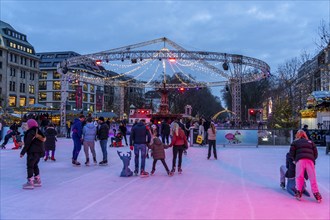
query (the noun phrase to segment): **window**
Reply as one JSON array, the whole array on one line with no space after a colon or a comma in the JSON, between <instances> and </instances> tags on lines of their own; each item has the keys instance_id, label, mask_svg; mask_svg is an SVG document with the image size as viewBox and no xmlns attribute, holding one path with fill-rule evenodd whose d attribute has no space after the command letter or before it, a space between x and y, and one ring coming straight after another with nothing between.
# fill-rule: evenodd
<instances>
[{"instance_id":1,"label":"window","mask_svg":"<svg viewBox=\"0 0 330 220\"><path fill-rule=\"evenodd\" d=\"M1 49L0 51L0 56L2 56L2 52L3 53ZM0 42L1 44L1 40Z\"/></svg>"},{"instance_id":2,"label":"window","mask_svg":"<svg viewBox=\"0 0 330 220\"><path fill-rule=\"evenodd\" d=\"M20 77L24 79L25 79L26 72L23 70L21 70L21 76Z\"/></svg>"},{"instance_id":3,"label":"window","mask_svg":"<svg viewBox=\"0 0 330 220\"><path fill-rule=\"evenodd\" d=\"M70 101L74 101L76 97L76 93L74 92L69 92L68 97L69 102Z\"/></svg>"},{"instance_id":4,"label":"window","mask_svg":"<svg viewBox=\"0 0 330 220\"><path fill-rule=\"evenodd\" d=\"M35 104L35 98L29 98L29 105L31 105Z\"/></svg>"},{"instance_id":5,"label":"window","mask_svg":"<svg viewBox=\"0 0 330 220\"><path fill-rule=\"evenodd\" d=\"M11 91L15 92L16 90L15 86L16 88L16 83L12 81L10 81L9 86L9 91Z\"/></svg>"},{"instance_id":6,"label":"window","mask_svg":"<svg viewBox=\"0 0 330 220\"><path fill-rule=\"evenodd\" d=\"M61 89L61 85L60 81L54 81L53 84L53 90L60 90Z\"/></svg>"},{"instance_id":7,"label":"window","mask_svg":"<svg viewBox=\"0 0 330 220\"><path fill-rule=\"evenodd\" d=\"M2 74L0 74L0 82L2 82ZM0 94L1 94L1 93L0 92Z\"/></svg>"},{"instance_id":8,"label":"window","mask_svg":"<svg viewBox=\"0 0 330 220\"><path fill-rule=\"evenodd\" d=\"M83 101L86 102L87 102L87 94L85 93L83 93Z\"/></svg>"},{"instance_id":9,"label":"window","mask_svg":"<svg viewBox=\"0 0 330 220\"><path fill-rule=\"evenodd\" d=\"M39 90L46 90L47 89L47 85L46 81L39 81Z\"/></svg>"},{"instance_id":10,"label":"window","mask_svg":"<svg viewBox=\"0 0 330 220\"><path fill-rule=\"evenodd\" d=\"M47 72L42 72L39 77L39 79L47 79Z\"/></svg>"},{"instance_id":11,"label":"window","mask_svg":"<svg viewBox=\"0 0 330 220\"><path fill-rule=\"evenodd\" d=\"M92 102L93 104L95 97L95 96L91 94L90 95L90 102Z\"/></svg>"},{"instance_id":12,"label":"window","mask_svg":"<svg viewBox=\"0 0 330 220\"><path fill-rule=\"evenodd\" d=\"M21 93L25 93L25 83L20 83L20 91Z\"/></svg>"},{"instance_id":13,"label":"window","mask_svg":"<svg viewBox=\"0 0 330 220\"><path fill-rule=\"evenodd\" d=\"M90 92L94 92L94 85L90 85Z\"/></svg>"},{"instance_id":14,"label":"window","mask_svg":"<svg viewBox=\"0 0 330 220\"><path fill-rule=\"evenodd\" d=\"M55 71L53 73L53 79L60 79L61 78L61 74Z\"/></svg>"},{"instance_id":15,"label":"window","mask_svg":"<svg viewBox=\"0 0 330 220\"><path fill-rule=\"evenodd\" d=\"M86 83L83 83L83 91L88 91L88 87Z\"/></svg>"},{"instance_id":16,"label":"window","mask_svg":"<svg viewBox=\"0 0 330 220\"><path fill-rule=\"evenodd\" d=\"M10 96L9 99L9 106L14 107L16 106L16 97L14 96Z\"/></svg>"},{"instance_id":17,"label":"window","mask_svg":"<svg viewBox=\"0 0 330 220\"><path fill-rule=\"evenodd\" d=\"M2 62L0 62L0 69L2 69Z\"/></svg>"},{"instance_id":18,"label":"window","mask_svg":"<svg viewBox=\"0 0 330 220\"><path fill-rule=\"evenodd\" d=\"M60 101L61 99L61 92L54 92L53 95L53 100Z\"/></svg>"},{"instance_id":19,"label":"window","mask_svg":"<svg viewBox=\"0 0 330 220\"><path fill-rule=\"evenodd\" d=\"M46 101L47 100L47 96L46 92L40 92L39 95L39 101Z\"/></svg>"},{"instance_id":20,"label":"window","mask_svg":"<svg viewBox=\"0 0 330 220\"><path fill-rule=\"evenodd\" d=\"M34 94L35 92L34 85L29 85L29 94Z\"/></svg>"},{"instance_id":21,"label":"window","mask_svg":"<svg viewBox=\"0 0 330 220\"><path fill-rule=\"evenodd\" d=\"M16 75L16 69L14 68L10 68L10 76L15 77Z\"/></svg>"},{"instance_id":22,"label":"window","mask_svg":"<svg viewBox=\"0 0 330 220\"><path fill-rule=\"evenodd\" d=\"M26 106L26 98L24 97L20 97L19 104L20 108L22 106Z\"/></svg>"},{"instance_id":23,"label":"window","mask_svg":"<svg viewBox=\"0 0 330 220\"><path fill-rule=\"evenodd\" d=\"M30 80L34 80L35 76L35 74L31 72L30 73Z\"/></svg>"}]
</instances>

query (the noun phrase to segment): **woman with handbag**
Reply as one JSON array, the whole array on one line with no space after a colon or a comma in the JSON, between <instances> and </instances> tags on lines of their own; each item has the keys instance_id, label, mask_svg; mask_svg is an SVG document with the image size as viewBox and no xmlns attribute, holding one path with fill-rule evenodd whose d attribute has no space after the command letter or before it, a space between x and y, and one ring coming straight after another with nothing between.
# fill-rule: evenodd
<instances>
[{"instance_id":1,"label":"woman with handbag","mask_svg":"<svg viewBox=\"0 0 330 220\"><path fill-rule=\"evenodd\" d=\"M23 189L34 189L35 186L41 186L40 172L39 169L38 164L40 160L40 158L44 156L45 152L44 147L44 143L46 140L46 138L39 128L37 121L33 119L29 119L27 122L28 129L24 137L24 146L20 154L21 159L23 157L26 152L27 156L27 178L28 182L23 185Z\"/></svg>"},{"instance_id":2,"label":"woman with handbag","mask_svg":"<svg viewBox=\"0 0 330 220\"><path fill-rule=\"evenodd\" d=\"M174 123L173 126L172 135L173 133L172 140L170 146L170 147L173 146L173 155L172 168L171 172L173 173L175 172L176 164L176 159L178 155L178 172L181 173L182 173L182 167L181 169L182 161L182 155L185 147L189 146L188 145L185 133L184 132L179 126L177 123Z\"/></svg>"}]
</instances>

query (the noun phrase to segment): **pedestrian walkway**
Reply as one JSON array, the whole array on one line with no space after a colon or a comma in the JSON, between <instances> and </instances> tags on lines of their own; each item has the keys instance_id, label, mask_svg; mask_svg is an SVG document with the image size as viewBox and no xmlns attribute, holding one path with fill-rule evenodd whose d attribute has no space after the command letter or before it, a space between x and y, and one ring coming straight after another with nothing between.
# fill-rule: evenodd
<instances>
[{"instance_id":1,"label":"pedestrian walkway","mask_svg":"<svg viewBox=\"0 0 330 220\"><path fill-rule=\"evenodd\" d=\"M26 158L20 159L18 150L0 150L0 219L132 219L330 219L329 187L330 181L330 156L325 154L325 148L319 148L319 157L316 162L317 177L320 191L323 197L322 203L318 204L314 198L303 197L302 201L298 201L284 190L280 189L279 176L279 168L284 162L289 146L261 147L218 147L218 160L211 159L207 161L207 147L193 147L188 149L188 155L183 158L183 173L168 177L161 163L157 164L155 175L145 178L136 177L119 177L122 167L122 163L117 154L117 150L128 152L130 147L108 148L109 166L84 166L85 156L81 150L78 160L82 163L82 167L73 167L71 163L72 149L72 139L59 138L57 143L56 162L50 161L40 161L41 176L43 185L33 190L23 190L22 185L26 180ZM166 154L166 162L171 168L172 149L167 149ZM96 144L98 162L102 159L102 155L99 143ZM150 172L152 165L152 158L146 160L146 170ZM134 158L131 159L130 168L134 168ZM307 188L310 192L310 186L308 181Z\"/></svg>"}]
</instances>

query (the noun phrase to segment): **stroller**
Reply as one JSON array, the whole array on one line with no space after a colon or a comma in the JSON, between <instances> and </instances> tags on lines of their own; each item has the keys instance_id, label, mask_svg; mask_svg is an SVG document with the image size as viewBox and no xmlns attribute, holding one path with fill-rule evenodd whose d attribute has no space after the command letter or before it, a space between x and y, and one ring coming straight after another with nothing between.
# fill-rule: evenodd
<instances>
[{"instance_id":1,"label":"stroller","mask_svg":"<svg viewBox=\"0 0 330 220\"><path fill-rule=\"evenodd\" d=\"M109 147L123 147L122 142L123 137L121 133L122 132L119 132L115 135L116 136L111 138L111 143Z\"/></svg>"}]
</instances>

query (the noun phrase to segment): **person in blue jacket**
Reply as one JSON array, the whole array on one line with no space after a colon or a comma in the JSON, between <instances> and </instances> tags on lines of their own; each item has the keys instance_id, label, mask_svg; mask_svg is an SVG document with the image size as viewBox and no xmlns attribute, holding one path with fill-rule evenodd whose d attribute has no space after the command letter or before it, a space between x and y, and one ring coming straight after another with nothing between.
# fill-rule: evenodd
<instances>
[{"instance_id":1,"label":"person in blue jacket","mask_svg":"<svg viewBox=\"0 0 330 220\"><path fill-rule=\"evenodd\" d=\"M74 165L78 166L82 165L77 160L78 156L81 149L82 141L82 137L83 127L82 123L85 119L85 117L84 115L80 115L79 118L75 118L72 127L72 138L74 146L73 150L72 163Z\"/></svg>"}]
</instances>

